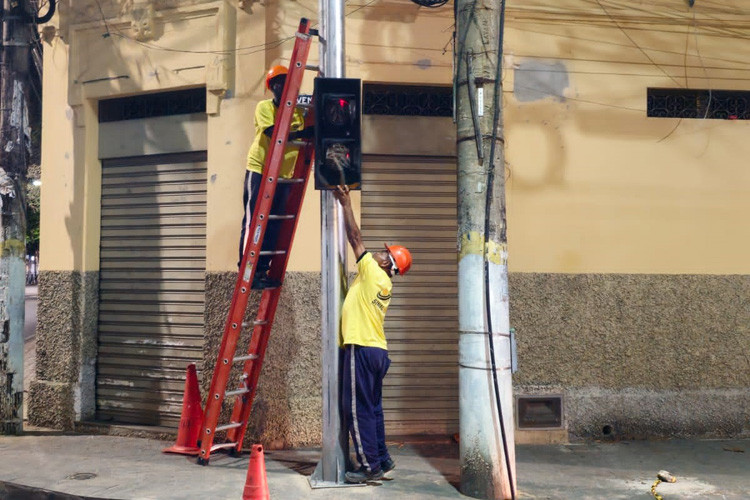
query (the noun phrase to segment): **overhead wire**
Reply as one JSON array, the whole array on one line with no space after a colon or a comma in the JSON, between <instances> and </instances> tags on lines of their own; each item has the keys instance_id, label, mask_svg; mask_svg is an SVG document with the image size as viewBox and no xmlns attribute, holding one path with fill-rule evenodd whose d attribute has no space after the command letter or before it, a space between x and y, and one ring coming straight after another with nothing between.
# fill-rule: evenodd
<instances>
[{"instance_id":1,"label":"overhead wire","mask_svg":"<svg viewBox=\"0 0 750 500\"><path fill-rule=\"evenodd\" d=\"M610 19L617 27L631 42L654 66L658 68L669 78L673 81L679 86L680 84L676 79L669 74L651 58L648 54L620 25L617 21L602 4L600 0L595 0L596 2L606 14Z\"/></svg>"},{"instance_id":2,"label":"overhead wire","mask_svg":"<svg viewBox=\"0 0 750 500\"><path fill-rule=\"evenodd\" d=\"M295 38L295 35L292 35L261 44L247 46L230 49L220 50L209 50L179 49L170 47L166 47L149 42L138 40L124 33L117 29L112 30L107 22L99 0L95 0L99 10L101 18L105 26L106 31L103 36L106 37L113 35L141 46L148 49L179 53L196 54L231 55L231 54L246 55L250 55L270 49L274 49ZM361 10L370 6L380 0L369 0L364 5L360 5L344 15L347 17ZM312 27L318 26L318 23L313 23Z\"/></svg>"}]
</instances>

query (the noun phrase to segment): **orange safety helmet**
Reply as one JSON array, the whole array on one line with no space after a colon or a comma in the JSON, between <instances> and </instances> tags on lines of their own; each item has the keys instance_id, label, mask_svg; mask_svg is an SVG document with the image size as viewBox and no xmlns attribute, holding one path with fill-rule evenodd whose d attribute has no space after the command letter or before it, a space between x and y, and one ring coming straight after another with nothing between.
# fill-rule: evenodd
<instances>
[{"instance_id":1,"label":"orange safety helmet","mask_svg":"<svg viewBox=\"0 0 750 500\"><path fill-rule=\"evenodd\" d=\"M412 263L412 259L410 251L403 246L397 245L390 245L385 244L385 246L392 258L392 259L396 266L399 275L405 275L409 270Z\"/></svg>"},{"instance_id":2,"label":"orange safety helmet","mask_svg":"<svg viewBox=\"0 0 750 500\"><path fill-rule=\"evenodd\" d=\"M288 68L284 66L280 65L276 65L271 68L267 73L266 78L266 88L270 90L270 81L278 76L284 75L288 75Z\"/></svg>"}]
</instances>

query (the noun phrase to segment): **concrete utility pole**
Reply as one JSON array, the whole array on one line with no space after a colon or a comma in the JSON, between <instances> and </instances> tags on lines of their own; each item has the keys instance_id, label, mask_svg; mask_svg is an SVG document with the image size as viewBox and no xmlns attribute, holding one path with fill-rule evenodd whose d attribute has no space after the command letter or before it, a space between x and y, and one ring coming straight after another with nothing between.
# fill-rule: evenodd
<instances>
[{"instance_id":1,"label":"concrete utility pole","mask_svg":"<svg viewBox=\"0 0 750 500\"><path fill-rule=\"evenodd\" d=\"M322 280L321 288L322 306L322 362L323 434L321 459L310 479L312 488L351 486L344 482L348 458L348 434L343 425L340 407L341 380L340 373L341 365L339 344L341 309L348 286L347 271L347 250L342 208L329 190L322 190L321 195L321 226L322 260L321 264ZM344 0L319 0L320 26L320 70L323 76L328 78L345 77L344 51L345 43L344 12Z\"/></svg>"},{"instance_id":2,"label":"concrete utility pole","mask_svg":"<svg viewBox=\"0 0 750 500\"><path fill-rule=\"evenodd\" d=\"M26 222L24 193L23 186L25 181L30 142L27 99L28 69L30 38L30 23L33 18L27 13L25 1L4 0L2 24L2 64L0 72L0 204L2 254L0 261L0 378L0 434L16 434L22 432L23 406L23 343L25 272L25 244Z\"/></svg>"},{"instance_id":3,"label":"concrete utility pole","mask_svg":"<svg viewBox=\"0 0 750 500\"><path fill-rule=\"evenodd\" d=\"M461 492L472 497L488 499L509 499L516 498L509 312L504 167L504 137L502 125L502 85L500 78L504 5L501 0L456 0L456 105L458 172L458 239L459 247L458 284L459 308L459 389Z\"/></svg>"}]
</instances>

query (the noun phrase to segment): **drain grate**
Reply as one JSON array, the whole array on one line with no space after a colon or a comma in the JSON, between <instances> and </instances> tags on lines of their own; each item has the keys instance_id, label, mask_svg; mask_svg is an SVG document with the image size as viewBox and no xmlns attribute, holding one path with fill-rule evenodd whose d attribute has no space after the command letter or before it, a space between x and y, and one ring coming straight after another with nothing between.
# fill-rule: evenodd
<instances>
[{"instance_id":1,"label":"drain grate","mask_svg":"<svg viewBox=\"0 0 750 500\"><path fill-rule=\"evenodd\" d=\"M78 480L85 480L92 479L98 476L97 475L97 474L89 472L79 472L71 475L67 477L67 479Z\"/></svg>"}]
</instances>

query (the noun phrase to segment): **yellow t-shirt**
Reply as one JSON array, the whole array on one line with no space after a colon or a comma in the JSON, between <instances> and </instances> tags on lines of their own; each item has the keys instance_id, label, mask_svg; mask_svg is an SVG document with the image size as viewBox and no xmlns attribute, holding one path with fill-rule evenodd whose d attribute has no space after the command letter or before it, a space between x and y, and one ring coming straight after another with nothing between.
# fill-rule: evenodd
<instances>
[{"instance_id":1,"label":"yellow t-shirt","mask_svg":"<svg viewBox=\"0 0 750 500\"><path fill-rule=\"evenodd\" d=\"M273 103L273 99L267 99L259 102L256 108L254 117L255 135L254 140L249 150L247 158L247 169L262 174L270 142L270 138L263 132L269 127L275 124L277 108ZM288 178L292 177L298 153L298 147L288 145L285 149L283 164L280 171L280 178ZM290 132L298 131L304 129L304 117L300 108L295 108L291 123Z\"/></svg>"},{"instance_id":2,"label":"yellow t-shirt","mask_svg":"<svg viewBox=\"0 0 750 500\"><path fill-rule=\"evenodd\" d=\"M390 302L392 285L391 279L375 260L370 252L365 252L358 262L358 274L347 294L342 309L342 325L343 345L351 344L388 349L383 327L386 312Z\"/></svg>"}]
</instances>

